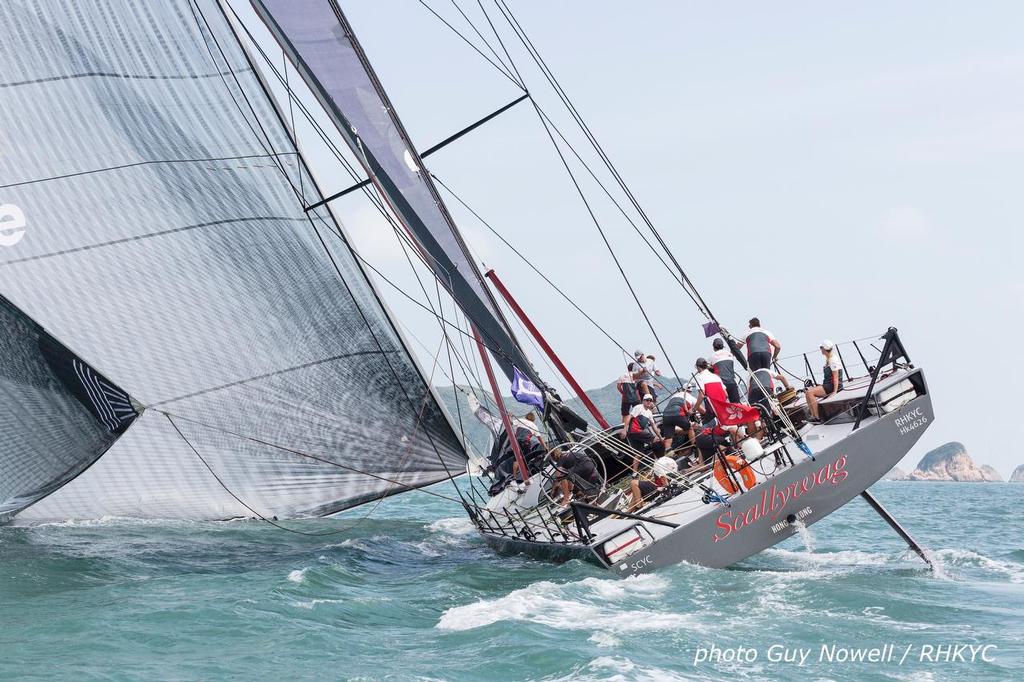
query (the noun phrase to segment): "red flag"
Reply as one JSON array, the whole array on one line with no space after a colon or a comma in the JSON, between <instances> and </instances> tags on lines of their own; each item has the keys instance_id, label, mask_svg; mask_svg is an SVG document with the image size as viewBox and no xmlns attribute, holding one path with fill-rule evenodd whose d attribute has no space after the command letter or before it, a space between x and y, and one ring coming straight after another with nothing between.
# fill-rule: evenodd
<instances>
[{"instance_id":1,"label":"red flag","mask_svg":"<svg viewBox=\"0 0 1024 682\"><path fill-rule=\"evenodd\" d=\"M762 417L760 411L755 407L725 401L711 396L707 396L711 403L720 424L726 426L740 425L753 422L758 420Z\"/></svg>"}]
</instances>

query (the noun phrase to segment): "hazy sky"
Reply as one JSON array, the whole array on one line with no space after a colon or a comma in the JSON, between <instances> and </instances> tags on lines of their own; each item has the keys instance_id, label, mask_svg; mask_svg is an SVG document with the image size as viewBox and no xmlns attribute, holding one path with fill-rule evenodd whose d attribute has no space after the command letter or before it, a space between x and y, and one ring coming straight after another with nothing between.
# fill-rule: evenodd
<instances>
[{"instance_id":1,"label":"hazy sky","mask_svg":"<svg viewBox=\"0 0 1024 682\"><path fill-rule=\"evenodd\" d=\"M1001 441L1016 430L1006 420L1018 402L1016 359L1024 349L1024 239L1021 235L1024 206L1024 6L1018 3L861 3L517 2L510 5L720 319L736 332L755 314L782 340L784 355L816 348L823 336L839 341L877 334L897 325L915 363L926 368L937 419L902 466L912 468L927 449L949 440L962 440L977 462L993 464L1004 476L1024 460L1024 450ZM430 158L426 164L628 347L660 353L529 105L524 104ZM422 150L519 95L514 86L412 0L345 1L344 7L416 145ZM498 271L586 388L605 385L623 371L623 355L452 201L448 202L475 253ZM696 310L607 201L594 202L680 373L709 351ZM367 258L411 288L413 283L395 239L359 194L338 201L336 209ZM432 350L420 354L429 368L439 337L435 324L385 288L384 293L407 325ZM534 69L524 69L528 86L568 132L571 126ZM327 192L350 183L310 144ZM428 0L446 18L461 21L449 0ZM461 2L475 20L482 20L477 3Z\"/></svg>"}]
</instances>

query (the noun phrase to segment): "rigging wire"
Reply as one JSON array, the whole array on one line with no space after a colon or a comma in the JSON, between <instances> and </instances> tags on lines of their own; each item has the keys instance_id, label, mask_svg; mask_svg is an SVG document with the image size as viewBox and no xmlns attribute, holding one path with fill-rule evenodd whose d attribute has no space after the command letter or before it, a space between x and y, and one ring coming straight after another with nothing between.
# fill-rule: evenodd
<instances>
[{"instance_id":1,"label":"rigging wire","mask_svg":"<svg viewBox=\"0 0 1024 682\"><path fill-rule=\"evenodd\" d=\"M503 75L518 87L522 88L521 84L517 82L507 70L503 62L501 65L492 60L471 41L423 0L418 0L421 5L426 8L429 12L450 29L485 60L489 63ZM476 30L475 26L467 18L467 22ZM456 7L462 13L460 8ZM501 61L499 56L498 61Z\"/></svg>"},{"instance_id":2,"label":"rigging wire","mask_svg":"<svg viewBox=\"0 0 1024 682\"><path fill-rule=\"evenodd\" d=\"M691 297L699 301L699 311L711 320L715 319L706 303L675 257L673 253L601 145L533 43L504 0L494 0L495 4L559 97L563 102L609 171L658 242L678 269L684 283L689 285Z\"/></svg>"},{"instance_id":3,"label":"rigging wire","mask_svg":"<svg viewBox=\"0 0 1024 682\"><path fill-rule=\"evenodd\" d=\"M469 212L539 276L555 291L619 349L628 354L625 347L587 313L523 254L476 211L471 207L445 183L433 173L431 174L435 181L444 189L461 205Z\"/></svg>"}]
</instances>

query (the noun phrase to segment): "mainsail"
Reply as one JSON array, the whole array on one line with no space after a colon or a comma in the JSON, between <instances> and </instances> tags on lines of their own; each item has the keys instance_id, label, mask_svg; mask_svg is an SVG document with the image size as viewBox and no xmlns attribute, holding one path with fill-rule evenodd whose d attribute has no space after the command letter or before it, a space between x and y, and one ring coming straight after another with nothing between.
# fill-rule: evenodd
<instances>
[{"instance_id":1,"label":"mainsail","mask_svg":"<svg viewBox=\"0 0 1024 682\"><path fill-rule=\"evenodd\" d=\"M99 462L59 491L22 514L29 518L94 517L104 515L205 518L325 514L445 478L465 469L465 451L348 245L342 229L325 210L303 211L321 198L281 118L216 0L68 0L62 1L6 0L0 7L8 38L0 42L0 202L16 206L26 222L21 240L0 250L0 291L40 324L92 362L147 408ZM5 446L14 431L4 426Z\"/></svg>"},{"instance_id":2,"label":"mainsail","mask_svg":"<svg viewBox=\"0 0 1024 682\"><path fill-rule=\"evenodd\" d=\"M0 522L5 521L78 476L109 448L138 416L130 396L61 344L4 297L0 296L0 414Z\"/></svg>"},{"instance_id":3,"label":"mainsail","mask_svg":"<svg viewBox=\"0 0 1024 682\"><path fill-rule=\"evenodd\" d=\"M511 381L516 366L539 386L539 376L514 339L422 161L367 60L336 0L252 0L252 5L269 28L356 156L425 254L425 261L474 325Z\"/></svg>"}]
</instances>

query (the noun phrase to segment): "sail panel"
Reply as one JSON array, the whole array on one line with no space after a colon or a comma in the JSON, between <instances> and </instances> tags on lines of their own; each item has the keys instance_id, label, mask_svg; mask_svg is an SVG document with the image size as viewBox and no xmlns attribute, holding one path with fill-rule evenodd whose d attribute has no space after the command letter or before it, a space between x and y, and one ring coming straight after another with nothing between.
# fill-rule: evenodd
<instances>
[{"instance_id":1,"label":"sail panel","mask_svg":"<svg viewBox=\"0 0 1024 682\"><path fill-rule=\"evenodd\" d=\"M507 376L512 380L514 365L541 386L537 373L516 343L465 246L430 177L364 55L344 15L334 0L252 0L252 4L332 119L345 140L424 252L427 263L479 331Z\"/></svg>"},{"instance_id":2,"label":"sail panel","mask_svg":"<svg viewBox=\"0 0 1024 682\"><path fill-rule=\"evenodd\" d=\"M442 479L465 468L465 450L346 242L343 229L322 209L307 215L302 207L320 198L282 120L216 0L167 0L156 4L124 0L70 0L46 3L17 0L0 4L0 20L19 41L0 41L0 204L16 206L25 223L18 242L0 250L0 291L147 407L144 417L88 472L20 516L32 519L104 515L212 518L250 514L225 487L262 515L283 517L323 513Z\"/></svg>"},{"instance_id":3,"label":"sail panel","mask_svg":"<svg viewBox=\"0 0 1024 682\"><path fill-rule=\"evenodd\" d=\"M0 296L0 406L0 522L6 521L22 510L74 479L96 461L136 419L137 413L129 395L54 338L5 298Z\"/></svg>"}]
</instances>

